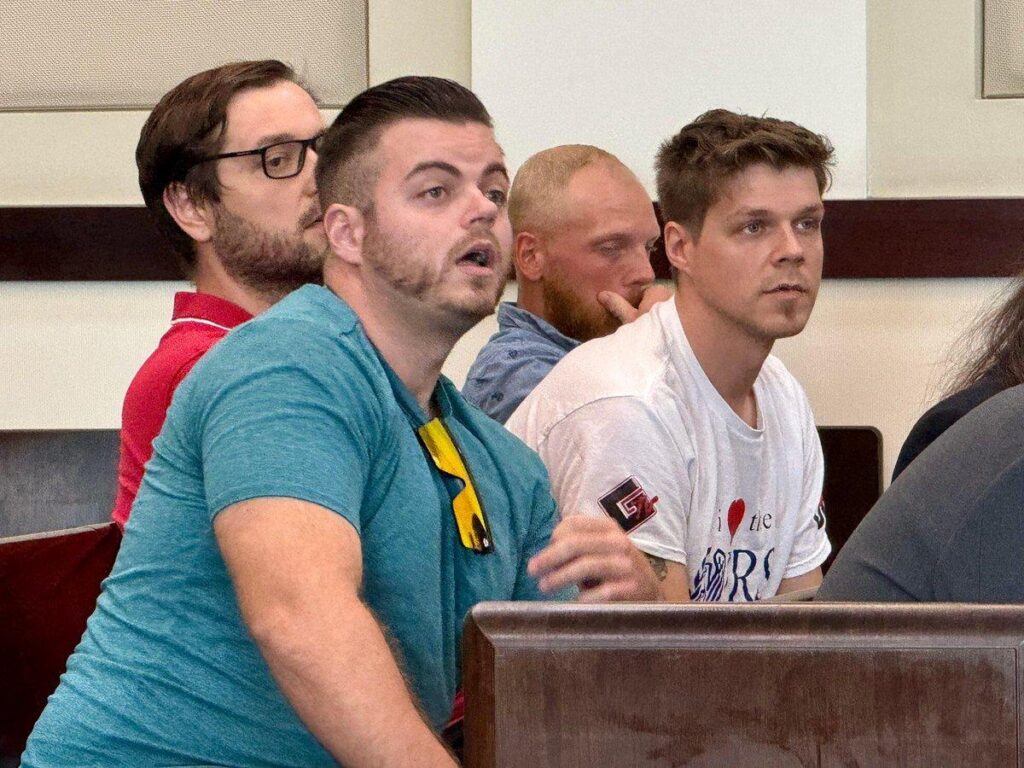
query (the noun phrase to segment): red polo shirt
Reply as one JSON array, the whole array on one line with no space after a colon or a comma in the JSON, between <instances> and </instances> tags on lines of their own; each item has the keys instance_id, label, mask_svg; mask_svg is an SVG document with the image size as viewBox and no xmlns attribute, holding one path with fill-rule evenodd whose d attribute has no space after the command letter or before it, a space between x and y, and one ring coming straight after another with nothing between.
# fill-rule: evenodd
<instances>
[{"instance_id":1,"label":"red polo shirt","mask_svg":"<svg viewBox=\"0 0 1024 768\"><path fill-rule=\"evenodd\" d=\"M152 454L152 442L160 432L175 389L201 357L233 328L253 317L247 311L226 300L209 294L182 292L175 294L171 327L161 339L156 349L144 363L131 382L124 400L120 438L120 456L118 476L118 492L112 517L122 529L126 523L143 476L145 464Z\"/></svg>"}]
</instances>

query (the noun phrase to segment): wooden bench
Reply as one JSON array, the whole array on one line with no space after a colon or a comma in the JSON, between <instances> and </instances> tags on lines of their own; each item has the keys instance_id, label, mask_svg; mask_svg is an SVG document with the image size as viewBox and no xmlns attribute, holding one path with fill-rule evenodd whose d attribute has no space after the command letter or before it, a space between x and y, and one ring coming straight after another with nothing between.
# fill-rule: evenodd
<instances>
[{"instance_id":1,"label":"wooden bench","mask_svg":"<svg viewBox=\"0 0 1024 768\"><path fill-rule=\"evenodd\" d=\"M628 605L610 606L492 603L478 605L470 614L464 639L465 731L466 765L472 768L555 766L1008 766L1024 765L1024 741L1021 727L1024 668L1018 654L1024 638L1024 607L964 605L848 605L811 603L740 605Z\"/></svg>"},{"instance_id":2,"label":"wooden bench","mask_svg":"<svg viewBox=\"0 0 1024 768\"><path fill-rule=\"evenodd\" d=\"M88 618L94 610L102 581L111 571L121 540L120 530L113 522L42 534L0 539L0 766L16 765L26 739L50 694L55 690L68 658L82 636Z\"/></svg>"},{"instance_id":3,"label":"wooden bench","mask_svg":"<svg viewBox=\"0 0 1024 768\"><path fill-rule=\"evenodd\" d=\"M104 522L110 519L116 492L119 449L119 430L0 430L0 538L63 529Z\"/></svg>"}]
</instances>

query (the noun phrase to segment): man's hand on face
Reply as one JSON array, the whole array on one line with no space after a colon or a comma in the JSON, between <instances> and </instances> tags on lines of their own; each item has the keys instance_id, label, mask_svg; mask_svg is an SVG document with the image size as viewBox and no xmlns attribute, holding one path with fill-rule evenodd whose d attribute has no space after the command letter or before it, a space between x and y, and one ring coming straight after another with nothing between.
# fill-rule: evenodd
<instances>
[{"instance_id":1,"label":"man's hand on face","mask_svg":"<svg viewBox=\"0 0 1024 768\"><path fill-rule=\"evenodd\" d=\"M612 291L602 291L598 293L597 298L599 302L606 310L623 324L631 322L647 312L655 304L673 297L674 291L669 287L654 283L645 290L638 306L634 307L622 296Z\"/></svg>"},{"instance_id":2,"label":"man's hand on face","mask_svg":"<svg viewBox=\"0 0 1024 768\"><path fill-rule=\"evenodd\" d=\"M528 573L539 580L540 589L546 593L552 593L571 585L579 585L580 591L579 599L584 602L631 601L651 601L663 599L660 583L645 555L633 545L623 530L611 518L574 515L564 519L555 527L549 545L528 562Z\"/></svg>"}]
</instances>

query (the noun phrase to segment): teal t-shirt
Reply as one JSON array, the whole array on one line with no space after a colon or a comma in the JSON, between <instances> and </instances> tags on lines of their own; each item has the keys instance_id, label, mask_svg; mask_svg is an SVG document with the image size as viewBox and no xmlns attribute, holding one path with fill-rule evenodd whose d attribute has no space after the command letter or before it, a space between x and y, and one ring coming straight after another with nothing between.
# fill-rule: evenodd
<instances>
[{"instance_id":1,"label":"teal t-shirt","mask_svg":"<svg viewBox=\"0 0 1024 768\"><path fill-rule=\"evenodd\" d=\"M351 308L324 287L307 286L231 333L201 361L177 391L144 478L119 555L82 640L29 741L23 766L211 764L245 766L309 766L334 764L281 694L241 619L234 591L211 528L216 514L236 502L259 497L291 497L316 503L346 518L359 532L363 553L364 599L393 638L411 689L436 728L446 721L458 683L462 624L468 609L481 600L542 599L534 580L525 573L526 561L548 541L557 516L542 464L519 440L461 398L452 383L442 377L433 397L464 458L490 521L495 552L479 555L461 546L452 512L451 493L414 432L428 417L371 345Z\"/></svg>"}]
</instances>

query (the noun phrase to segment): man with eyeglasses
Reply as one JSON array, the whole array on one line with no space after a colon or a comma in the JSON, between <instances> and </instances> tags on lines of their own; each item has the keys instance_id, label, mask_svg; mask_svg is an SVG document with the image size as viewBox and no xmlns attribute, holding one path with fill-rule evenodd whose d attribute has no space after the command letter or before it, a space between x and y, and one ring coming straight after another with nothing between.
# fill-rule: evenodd
<instances>
[{"instance_id":1,"label":"man with eyeglasses","mask_svg":"<svg viewBox=\"0 0 1024 768\"><path fill-rule=\"evenodd\" d=\"M122 528L126 524L156 438L175 390L197 361L232 328L253 317L302 284L320 281L325 246L314 180L315 149L324 127L318 107L290 67L276 60L235 62L194 75L167 93L153 110L142 129L136 152L140 186L147 206L196 290L175 295L171 326L131 382L123 404L117 499L111 516Z\"/></svg>"},{"instance_id":2,"label":"man with eyeglasses","mask_svg":"<svg viewBox=\"0 0 1024 768\"><path fill-rule=\"evenodd\" d=\"M660 587L652 569L613 520L576 516L559 523L544 467L524 444L465 400L439 371L458 338L494 309L509 270L508 174L485 108L470 91L449 80L411 76L371 88L348 103L322 142L317 174L329 247L322 286L305 286L227 337L200 362L176 395L147 472L117 563L61 682L31 736L22 764L27 768L52 765L411 766L455 766L437 734L448 718L458 685L462 624L469 609L479 601L566 597L564 586L578 585L581 600L655 599Z\"/></svg>"}]
</instances>

